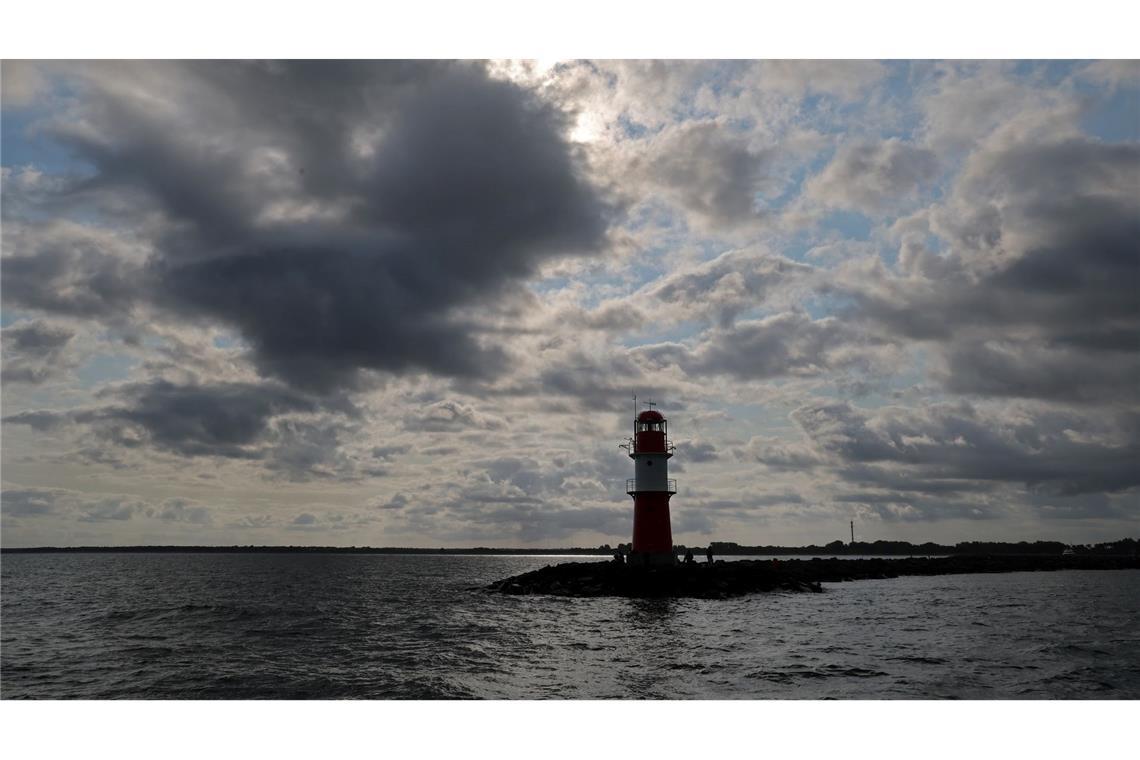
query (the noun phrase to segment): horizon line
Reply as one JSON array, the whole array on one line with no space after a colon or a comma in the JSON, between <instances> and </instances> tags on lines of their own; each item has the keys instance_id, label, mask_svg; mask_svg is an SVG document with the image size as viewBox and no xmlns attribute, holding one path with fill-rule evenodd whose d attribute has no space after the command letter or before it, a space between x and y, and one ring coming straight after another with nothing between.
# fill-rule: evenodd
<instances>
[{"instance_id":1,"label":"horizon line","mask_svg":"<svg viewBox=\"0 0 1140 760\"><path fill-rule=\"evenodd\" d=\"M595 554L608 554L629 543L622 542L615 545L605 544L593 547L574 546L520 547L473 546L459 547L415 547L405 546L262 544L157 544L0 547L0 552L13 552L18 553L147 551L160 552L217 551L303 552L444 553ZM740 544L729 541L711 541L704 544L676 544L681 548L704 548L727 545L737 550L770 549L780 551L838 550L858 546L871 546L883 544L915 548L927 546L952 549L965 545L980 544L1015 547L1021 544L1059 544L1067 547L1076 546L1096 547L1140 540L1126 535L1119 539L1094 543L1072 544L1063 541L1042 539L1010 541L969 540L946 544L930 541L918 543L902 540L877 539L873 541L840 542L841 547L835 547L836 540L823 544L790 545Z\"/></svg>"}]
</instances>

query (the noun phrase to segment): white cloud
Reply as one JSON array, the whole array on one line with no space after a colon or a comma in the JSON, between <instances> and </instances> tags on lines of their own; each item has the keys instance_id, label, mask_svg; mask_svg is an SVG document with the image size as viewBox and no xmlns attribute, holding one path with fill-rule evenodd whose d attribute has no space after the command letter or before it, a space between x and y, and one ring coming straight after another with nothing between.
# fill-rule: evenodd
<instances>
[{"instance_id":1,"label":"white cloud","mask_svg":"<svg viewBox=\"0 0 1140 760\"><path fill-rule=\"evenodd\" d=\"M1137 395L1135 267L1137 149L1115 95L1136 85L1129 62L1030 64L807 61L721 62L568 61L545 64L479 64L138 62L4 66L5 111L38 108L36 129L4 134L20 148L20 164L3 167L4 400L5 544L93 539L109 543L598 544L629 539L628 460L616 445L628 432L630 394L661 401L678 444L675 531L687 541L804 542L858 514L886 537L958 538L985 517L987 534L1016 538L1062 529L1099 536L1134 526ZM62 172L51 158L63 149L84 159Z\"/></svg>"}]
</instances>

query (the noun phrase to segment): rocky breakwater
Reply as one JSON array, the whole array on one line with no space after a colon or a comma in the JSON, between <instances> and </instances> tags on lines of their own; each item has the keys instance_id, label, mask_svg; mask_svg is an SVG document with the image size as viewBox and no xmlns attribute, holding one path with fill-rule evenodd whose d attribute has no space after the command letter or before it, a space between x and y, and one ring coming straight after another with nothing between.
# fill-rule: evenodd
<instances>
[{"instance_id":1,"label":"rocky breakwater","mask_svg":"<svg viewBox=\"0 0 1140 760\"><path fill-rule=\"evenodd\" d=\"M492 583L486 590L512 595L543 594L562 596L679 597L700 598L724 598L762 591L820 592L821 585L789 572L770 561L748 561L683 564L655 567L636 567L612 562L566 563L547 567Z\"/></svg>"},{"instance_id":2,"label":"rocky breakwater","mask_svg":"<svg viewBox=\"0 0 1140 760\"><path fill-rule=\"evenodd\" d=\"M1010 555L849 559L832 558L723 561L656 567L637 567L615 562L576 562L554 565L491 583L484 590L513 595L541 594L577 597L611 596L632 597L727 598L757 592L821 592L821 583L890 578L908 575L932 575L1082 569L1087 570L1140 569L1140 558L1105 556L1048 556Z\"/></svg>"}]
</instances>

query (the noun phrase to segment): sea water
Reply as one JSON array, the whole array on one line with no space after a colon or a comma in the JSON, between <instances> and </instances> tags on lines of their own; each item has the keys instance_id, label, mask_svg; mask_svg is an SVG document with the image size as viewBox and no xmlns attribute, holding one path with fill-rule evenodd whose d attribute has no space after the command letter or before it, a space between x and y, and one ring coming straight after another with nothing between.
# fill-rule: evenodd
<instances>
[{"instance_id":1,"label":"sea water","mask_svg":"<svg viewBox=\"0 0 1140 760\"><path fill-rule=\"evenodd\" d=\"M759 594L728 600L518 597L487 594L471 588L556 562L594 560L582 557L295 554L4 554L0 566L0 697L6 698L557 699L1080 698L1140 698L1140 571L1072 571L918 577L825 584L825 594Z\"/></svg>"}]
</instances>

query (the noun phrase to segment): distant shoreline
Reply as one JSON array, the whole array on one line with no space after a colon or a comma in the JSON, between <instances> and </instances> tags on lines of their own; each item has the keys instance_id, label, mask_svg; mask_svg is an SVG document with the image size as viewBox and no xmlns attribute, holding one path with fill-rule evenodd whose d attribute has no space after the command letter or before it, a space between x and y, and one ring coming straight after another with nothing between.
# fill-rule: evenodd
<instances>
[{"instance_id":1,"label":"distant shoreline","mask_svg":"<svg viewBox=\"0 0 1140 760\"><path fill-rule=\"evenodd\" d=\"M286 554L298 553L317 554L336 554L475 555L582 555L612 556L614 550L572 548L532 549L472 548L357 547L309 546L84 546L80 547L54 547L0 548L1 554L66 553L219 553L225 554L238 553Z\"/></svg>"},{"instance_id":2,"label":"distant shoreline","mask_svg":"<svg viewBox=\"0 0 1140 760\"><path fill-rule=\"evenodd\" d=\"M860 542L845 544L837 541L823 546L788 547L780 546L746 546L724 542L711 542L711 549L715 556L848 556L871 557L985 555L1059 555L1070 548L1074 554L1082 555L1136 556L1139 543L1136 539L1129 538L1114 542L1071 547L1059 542L964 542L954 545L920 544L892 541ZM232 545L226 546L183 545L137 545L133 546L24 547L0 549L1 554L77 554L81 553L218 554L347 554L370 555L502 555L535 556L550 555L611 557L620 547L605 545L593 548L572 547L516 548L480 547L450 548L299 546ZM681 554L687 549L703 555L707 546L679 546L675 549Z\"/></svg>"}]
</instances>

